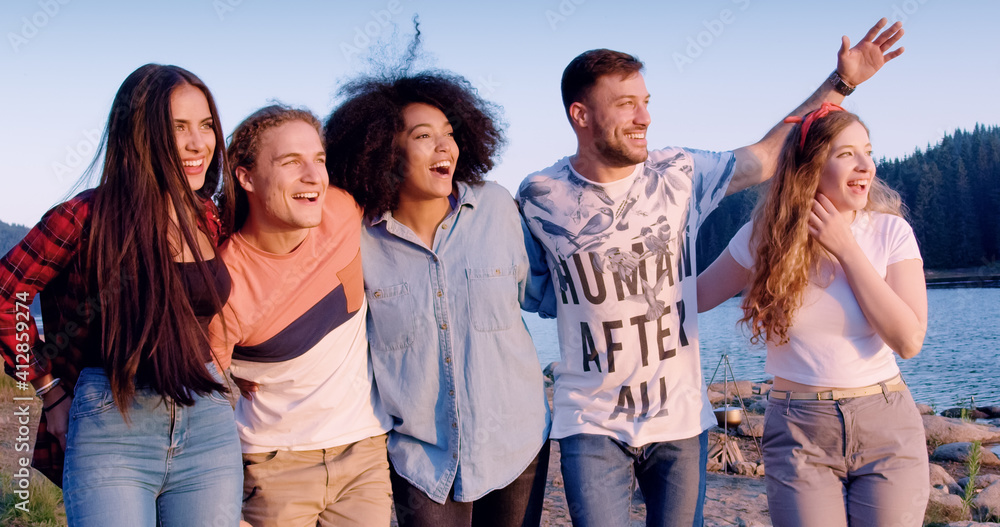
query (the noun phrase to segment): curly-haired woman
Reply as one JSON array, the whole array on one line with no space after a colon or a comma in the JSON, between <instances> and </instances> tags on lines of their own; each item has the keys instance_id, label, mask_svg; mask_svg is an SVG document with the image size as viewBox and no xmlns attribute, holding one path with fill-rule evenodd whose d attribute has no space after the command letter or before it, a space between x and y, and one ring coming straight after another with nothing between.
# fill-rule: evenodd
<instances>
[{"instance_id":1,"label":"curly-haired woman","mask_svg":"<svg viewBox=\"0 0 1000 527\"><path fill-rule=\"evenodd\" d=\"M900 196L876 178L868 131L857 116L829 103L797 121L783 146L776 175L754 213L753 219L736 234L728 248L698 279L699 311L709 310L744 288L742 321L750 328L752 342L767 342L766 371L775 377L765 418L763 441L769 511L776 526L921 525L928 496L927 457L922 422L893 357L911 358L920 351L926 330L927 304L921 257L911 228L902 217Z\"/></svg>"},{"instance_id":2,"label":"curly-haired woman","mask_svg":"<svg viewBox=\"0 0 1000 527\"><path fill-rule=\"evenodd\" d=\"M545 269L531 269L525 245L526 237L511 194L497 184L483 181L503 140L495 108L478 97L465 79L441 72L391 78L365 78L347 85L342 92L346 99L330 116L324 129L330 182L352 193L368 217L361 241L372 361L380 398L395 423L388 440L396 514L402 526L471 525L539 525L548 459L549 412L534 346L520 316L520 309L538 310L539 294L548 286Z\"/></svg>"},{"instance_id":3,"label":"curly-haired woman","mask_svg":"<svg viewBox=\"0 0 1000 527\"><path fill-rule=\"evenodd\" d=\"M46 429L67 447L63 485L68 523L75 526L190 525L238 525L242 485L241 452L233 414L207 342L205 328L228 298L231 277L214 252L225 225L210 199L218 189L232 193L231 179L223 169L224 145L218 113L209 90L195 75L179 67L150 64L138 68L123 82L113 102L103 141L100 184L53 208L0 262L0 347L10 368L21 380L30 380L43 400ZM25 308L39 293L46 337L43 343Z\"/></svg>"}]
</instances>

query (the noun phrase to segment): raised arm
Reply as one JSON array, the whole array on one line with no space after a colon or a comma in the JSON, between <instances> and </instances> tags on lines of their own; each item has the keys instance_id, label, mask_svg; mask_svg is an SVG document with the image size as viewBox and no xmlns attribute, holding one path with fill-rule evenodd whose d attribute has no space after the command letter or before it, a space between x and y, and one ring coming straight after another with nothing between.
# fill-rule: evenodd
<instances>
[{"instance_id":1,"label":"raised arm","mask_svg":"<svg viewBox=\"0 0 1000 527\"><path fill-rule=\"evenodd\" d=\"M891 51L892 46L903 36L901 21L882 31L888 20L883 18L871 28L858 44L851 48L848 36L842 36L842 45L839 51L836 72L846 86L839 91L832 80L828 79L805 101L793 110L790 115L800 116L819 107L824 102L841 103L846 95L857 86L870 78L887 62L899 56L905 49L901 47ZM773 176L777 162L777 156L785 137L792 125L779 121L759 142L735 150L736 166L733 178L727 190L727 195L735 193L762 182Z\"/></svg>"}]
</instances>

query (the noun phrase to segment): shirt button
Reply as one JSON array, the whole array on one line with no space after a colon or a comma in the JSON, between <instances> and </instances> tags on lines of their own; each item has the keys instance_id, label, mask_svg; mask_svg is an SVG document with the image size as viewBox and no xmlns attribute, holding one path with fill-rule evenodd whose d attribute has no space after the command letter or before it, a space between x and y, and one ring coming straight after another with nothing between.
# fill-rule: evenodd
<instances>
[{"instance_id":1,"label":"shirt button","mask_svg":"<svg viewBox=\"0 0 1000 527\"><path fill-rule=\"evenodd\" d=\"M453 422L452 425L453 429L457 429L458 427L458 426L457 422Z\"/></svg>"},{"instance_id":2,"label":"shirt button","mask_svg":"<svg viewBox=\"0 0 1000 527\"><path fill-rule=\"evenodd\" d=\"M446 323L442 323L440 326L440 329L445 330L447 330L448 327Z\"/></svg>"},{"instance_id":3,"label":"shirt button","mask_svg":"<svg viewBox=\"0 0 1000 527\"><path fill-rule=\"evenodd\" d=\"M455 394L454 390L449 390L449 396L454 396Z\"/></svg>"},{"instance_id":4,"label":"shirt button","mask_svg":"<svg viewBox=\"0 0 1000 527\"><path fill-rule=\"evenodd\" d=\"M382 293L380 292L382 291L377 291L372 295L376 298L380 298Z\"/></svg>"},{"instance_id":5,"label":"shirt button","mask_svg":"<svg viewBox=\"0 0 1000 527\"><path fill-rule=\"evenodd\" d=\"M445 363L450 364L452 361L450 356L445 358Z\"/></svg>"},{"instance_id":6,"label":"shirt button","mask_svg":"<svg viewBox=\"0 0 1000 527\"><path fill-rule=\"evenodd\" d=\"M432 259L433 262L437 263L438 261L438 257L434 256Z\"/></svg>"},{"instance_id":7,"label":"shirt button","mask_svg":"<svg viewBox=\"0 0 1000 527\"><path fill-rule=\"evenodd\" d=\"M436 294L438 297L442 297L443 296L443 292L440 290L438 290Z\"/></svg>"},{"instance_id":8,"label":"shirt button","mask_svg":"<svg viewBox=\"0 0 1000 527\"><path fill-rule=\"evenodd\" d=\"M453 459L458 459L458 455L457 453L453 453Z\"/></svg>"},{"instance_id":9,"label":"shirt button","mask_svg":"<svg viewBox=\"0 0 1000 527\"><path fill-rule=\"evenodd\" d=\"M448 225L446 224L442 224L441 227L443 229L447 229L448 227Z\"/></svg>"},{"instance_id":10,"label":"shirt button","mask_svg":"<svg viewBox=\"0 0 1000 527\"><path fill-rule=\"evenodd\" d=\"M500 275L501 274L501 270L499 269L495 269L495 273L496 275Z\"/></svg>"}]
</instances>

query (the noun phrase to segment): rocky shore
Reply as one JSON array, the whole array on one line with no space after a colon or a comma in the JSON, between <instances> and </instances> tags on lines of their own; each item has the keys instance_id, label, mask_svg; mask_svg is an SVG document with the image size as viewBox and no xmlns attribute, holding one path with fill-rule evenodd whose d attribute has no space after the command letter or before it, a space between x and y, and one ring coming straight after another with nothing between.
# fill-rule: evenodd
<instances>
[{"instance_id":1,"label":"rocky shore","mask_svg":"<svg viewBox=\"0 0 1000 527\"><path fill-rule=\"evenodd\" d=\"M931 463L928 476L932 486L930 499L925 516L924 525L945 525L951 527L973 527L1000 526L1000 459L990 449L1000 444L1000 407L979 407L975 410L949 409L937 416L929 406L917 405L921 410ZM763 471L758 448L770 384L766 382L736 381L728 384L730 405L741 406L733 398L738 392L747 412L743 423L727 433L717 426L710 431L710 453L716 452L717 456L710 456L705 509L706 526L729 526L760 527L771 526L767 508ZM553 440L542 526L567 526L571 524L566 502L562 477L559 471L559 444ZM979 473L975 481L975 495L968 510L964 509L962 499L968 479L967 459L972 441L979 441L983 444ZM636 488L631 512L633 527L644 526L645 510L640 491ZM723 383L709 385L709 397L715 407L721 406L725 398ZM721 462L723 449L729 455L725 467ZM721 448L724 437L731 446L727 449Z\"/></svg>"}]
</instances>

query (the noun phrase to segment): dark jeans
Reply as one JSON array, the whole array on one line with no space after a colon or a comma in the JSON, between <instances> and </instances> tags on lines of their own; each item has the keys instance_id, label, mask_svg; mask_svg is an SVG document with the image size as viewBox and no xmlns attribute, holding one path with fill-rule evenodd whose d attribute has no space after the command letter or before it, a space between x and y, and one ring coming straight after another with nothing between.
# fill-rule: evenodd
<instances>
[{"instance_id":1,"label":"dark jeans","mask_svg":"<svg viewBox=\"0 0 1000 527\"><path fill-rule=\"evenodd\" d=\"M561 466L571 518L575 527L627 527L631 524L630 515L633 481L637 481L646 504L646 527L699 527L703 525L703 507L706 489L707 431L695 437L680 440L652 443L639 447L632 447L611 437L601 435L579 434L560 439Z\"/></svg>"},{"instance_id":2,"label":"dark jeans","mask_svg":"<svg viewBox=\"0 0 1000 527\"><path fill-rule=\"evenodd\" d=\"M390 473L396 517L400 527L461 527L465 526L514 527L537 527L540 522L548 467L550 448L547 441L537 456L521 475L507 486L493 491L472 502L456 502L450 496L444 504L437 503L396 473L393 468Z\"/></svg>"}]
</instances>

